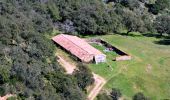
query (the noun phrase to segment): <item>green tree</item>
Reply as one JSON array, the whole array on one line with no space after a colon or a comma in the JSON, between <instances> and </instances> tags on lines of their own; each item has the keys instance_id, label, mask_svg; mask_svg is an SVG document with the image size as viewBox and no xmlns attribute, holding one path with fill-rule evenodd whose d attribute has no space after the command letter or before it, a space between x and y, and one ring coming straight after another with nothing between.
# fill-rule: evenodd
<instances>
[{"instance_id":1,"label":"green tree","mask_svg":"<svg viewBox=\"0 0 170 100\"><path fill-rule=\"evenodd\" d=\"M78 86L82 89L85 90L86 87L92 85L94 82L93 76L91 70L88 68L89 67L83 64L78 64L77 68L78 66L78 69L73 72L73 74L77 81Z\"/></svg>"},{"instance_id":2,"label":"green tree","mask_svg":"<svg viewBox=\"0 0 170 100\"><path fill-rule=\"evenodd\" d=\"M127 32L127 36L130 32L134 31L137 31L142 32L146 29L144 29L144 24L140 17L139 17L134 13L130 11L128 11L128 10L124 12L123 17L123 22L128 31Z\"/></svg>"},{"instance_id":3,"label":"green tree","mask_svg":"<svg viewBox=\"0 0 170 100\"><path fill-rule=\"evenodd\" d=\"M162 10L169 7L170 3L170 1L168 0L156 0L155 4L159 10Z\"/></svg>"},{"instance_id":4,"label":"green tree","mask_svg":"<svg viewBox=\"0 0 170 100\"><path fill-rule=\"evenodd\" d=\"M110 94L110 95L112 98L112 100L118 100L122 95L119 89L113 88Z\"/></svg>"},{"instance_id":5,"label":"green tree","mask_svg":"<svg viewBox=\"0 0 170 100\"><path fill-rule=\"evenodd\" d=\"M168 15L164 15L157 17L154 23L155 29L156 29L159 34L160 32L160 36L161 36L166 33L167 34L169 34L170 36L170 25L169 27L170 23L170 16Z\"/></svg>"},{"instance_id":6,"label":"green tree","mask_svg":"<svg viewBox=\"0 0 170 100\"><path fill-rule=\"evenodd\" d=\"M133 10L137 8L139 8L140 5L139 0L121 0L121 2L120 2L123 6L128 7L129 7L129 9Z\"/></svg>"},{"instance_id":7,"label":"green tree","mask_svg":"<svg viewBox=\"0 0 170 100\"><path fill-rule=\"evenodd\" d=\"M73 80L66 75L64 75L64 74L60 72L55 72L57 73L47 73L49 74L45 75L46 79L50 81L52 85L56 90L57 93L61 93L64 94L60 96L62 96L68 100L85 100L85 95L81 93L80 89L78 88L74 81L75 80Z\"/></svg>"},{"instance_id":8,"label":"green tree","mask_svg":"<svg viewBox=\"0 0 170 100\"><path fill-rule=\"evenodd\" d=\"M49 13L54 21L62 20L61 19L61 18L59 14L60 13L58 8L59 7L55 5L55 3L50 0L49 0L48 5L48 9Z\"/></svg>"},{"instance_id":9,"label":"green tree","mask_svg":"<svg viewBox=\"0 0 170 100\"><path fill-rule=\"evenodd\" d=\"M0 87L0 96L4 96L5 94L5 89L2 87Z\"/></svg>"},{"instance_id":10,"label":"green tree","mask_svg":"<svg viewBox=\"0 0 170 100\"><path fill-rule=\"evenodd\" d=\"M10 78L9 73L10 73L7 65L5 69L4 67L6 66L1 65L0 68L0 84L4 84L4 83L9 81L9 76Z\"/></svg>"},{"instance_id":11,"label":"green tree","mask_svg":"<svg viewBox=\"0 0 170 100\"><path fill-rule=\"evenodd\" d=\"M169 8L170 4L170 1L168 0L156 0L155 3L156 4L148 4L149 10L151 12L156 15L162 11L167 8Z\"/></svg>"},{"instance_id":12,"label":"green tree","mask_svg":"<svg viewBox=\"0 0 170 100\"><path fill-rule=\"evenodd\" d=\"M99 94L97 97L97 100L112 100L112 98L108 95L105 93L101 93L103 94Z\"/></svg>"},{"instance_id":13,"label":"green tree","mask_svg":"<svg viewBox=\"0 0 170 100\"><path fill-rule=\"evenodd\" d=\"M105 27L110 27L108 28L112 29L112 32L118 32L124 27L122 23L121 24L122 20L121 16L116 13L115 11L111 10L107 13L110 15L110 19L106 19L109 20L110 20L110 24L107 24L109 25Z\"/></svg>"},{"instance_id":14,"label":"green tree","mask_svg":"<svg viewBox=\"0 0 170 100\"><path fill-rule=\"evenodd\" d=\"M152 20L152 18L149 14L145 14L140 18L142 19L144 24L144 28L147 28L143 30L146 30L148 32L152 32L152 33L156 31L153 24L154 24Z\"/></svg>"}]
</instances>

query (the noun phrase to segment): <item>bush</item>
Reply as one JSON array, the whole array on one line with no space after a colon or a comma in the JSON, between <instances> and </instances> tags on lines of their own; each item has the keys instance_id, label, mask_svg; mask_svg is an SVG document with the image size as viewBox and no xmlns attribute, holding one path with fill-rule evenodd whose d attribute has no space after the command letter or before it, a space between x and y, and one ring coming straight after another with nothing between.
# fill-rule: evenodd
<instances>
[{"instance_id":1,"label":"bush","mask_svg":"<svg viewBox=\"0 0 170 100\"><path fill-rule=\"evenodd\" d=\"M148 100L147 97L145 97L143 93L139 92L140 93L135 94L133 98L133 100Z\"/></svg>"},{"instance_id":2,"label":"bush","mask_svg":"<svg viewBox=\"0 0 170 100\"><path fill-rule=\"evenodd\" d=\"M101 93L103 94L99 94L97 97L97 100L112 100L112 98L108 95L105 93Z\"/></svg>"},{"instance_id":3,"label":"bush","mask_svg":"<svg viewBox=\"0 0 170 100\"><path fill-rule=\"evenodd\" d=\"M56 3L54 3L49 0L48 5L48 9L49 13L54 21L62 20L61 19L61 18L59 14L59 10L58 7L54 4Z\"/></svg>"},{"instance_id":4,"label":"bush","mask_svg":"<svg viewBox=\"0 0 170 100\"><path fill-rule=\"evenodd\" d=\"M156 14L156 15L160 12L164 10L164 9L169 7L170 5L170 1L168 0L156 0L155 3L156 4L148 4L149 10L151 12L154 14Z\"/></svg>"},{"instance_id":5,"label":"bush","mask_svg":"<svg viewBox=\"0 0 170 100\"><path fill-rule=\"evenodd\" d=\"M78 86L82 89L85 90L86 87L93 84L94 82L93 76L91 70L87 68L89 67L83 64L78 64L78 67L77 65L78 69L73 72L73 74L77 81Z\"/></svg>"},{"instance_id":6,"label":"bush","mask_svg":"<svg viewBox=\"0 0 170 100\"><path fill-rule=\"evenodd\" d=\"M110 94L110 95L112 98L112 100L118 100L122 95L122 94L119 89L113 88Z\"/></svg>"},{"instance_id":7,"label":"bush","mask_svg":"<svg viewBox=\"0 0 170 100\"><path fill-rule=\"evenodd\" d=\"M11 97L10 97L6 100L17 100L17 97L13 96Z\"/></svg>"},{"instance_id":8,"label":"bush","mask_svg":"<svg viewBox=\"0 0 170 100\"><path fill-rule=\"evenodd\" d=\"M4 88L0 87L0 96L4 96L5 95L5 91Z\"/></svg>"}]
</instances>

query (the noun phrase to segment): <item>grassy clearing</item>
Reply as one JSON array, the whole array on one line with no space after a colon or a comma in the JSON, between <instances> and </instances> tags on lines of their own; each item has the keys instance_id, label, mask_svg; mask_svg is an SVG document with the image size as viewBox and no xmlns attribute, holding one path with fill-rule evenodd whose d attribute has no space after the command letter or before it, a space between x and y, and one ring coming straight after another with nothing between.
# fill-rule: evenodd
<instances>
[{"instance_id":1,"label":"grassy clearing","mask_svg":"<svg viewBox=\"0 0 170 100\"><path fill-rule=\"evenodd\" d=\"M133 59L134 60L128 61L120 61L118 62L112 61L112 54L105 54L108 56L107 59L107 63L99 64L97 65L93 64L89 64L89 67L96 73L102 76L109 81L107 83L105 86L105 90L109 90L114 87L117 88L121 89L122 93L125 95L126 99L130 99L134 94L138 92L142 92L153 100L168 99L170 98L170 77L169 79L170 73L170 45L162 45L156 44L153 42L161 40L153 37L144 37L140 35L129 36L111 35L104 35L106 36L101 36L98 38L102 38L113 45L132 55ZM102 51L103 51L103 48L93 45L95 47ZM111 66L113 68L111 68L107 66Z\"/></svg>"},{"instance_id":2,"label":"grassy clearing","mask_svg":"<svg viewBox=\"0 0 170 100\"><path fill-rule=\"evenodd\" d=\"M153 100L169 99L170 97L170 77L169 79L170 73L170 45L162 45L156 44L153 42L161 40L153 37L145 37L135 33L131 36L110 35L100 36L97 38L101 38L105 40L111 44L121 49L131 55L134 58L130 61L119 61L117 62L113 61L113 58L118 55L113 52L104 52L107 56L107 62L96 65L97 64L89 64L90 69L101 76L102 76L108 81L106 85L105 84L104 89L109 91L112 87L119 88L122 92L123 94L126 99L130 100L134 94L138 92L142 92ZM57 49L57 55L59 55L63 57L69 62L76 65L77 62L72 59L69 54L60 49ZM99 45L93 44L91 45L103 52L105 48ZM109 67L111 66L112 68Z\"/></svg>"}]
</instances>

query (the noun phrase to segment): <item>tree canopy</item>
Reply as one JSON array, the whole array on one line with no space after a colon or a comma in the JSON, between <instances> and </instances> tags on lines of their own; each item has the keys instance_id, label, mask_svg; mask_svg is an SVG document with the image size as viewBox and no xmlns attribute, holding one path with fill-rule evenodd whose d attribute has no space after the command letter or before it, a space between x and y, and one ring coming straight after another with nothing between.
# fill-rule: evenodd
<instances>
[{"instance_id":1,"label":"tree canopy","mask_svg":"<svg viewBox=\"0 0 170 100\"><path fill-rule=\"evenodd\" d=\"M158 17L157 17L155 21L155 25L154 23L155 29L156 29L159 34L160 32L161 37L164 33L165 35L166 33L170 35L170 25L169 27L170 23L170 16L168 15L163 15Z\"/></svg>"}]
</instances>

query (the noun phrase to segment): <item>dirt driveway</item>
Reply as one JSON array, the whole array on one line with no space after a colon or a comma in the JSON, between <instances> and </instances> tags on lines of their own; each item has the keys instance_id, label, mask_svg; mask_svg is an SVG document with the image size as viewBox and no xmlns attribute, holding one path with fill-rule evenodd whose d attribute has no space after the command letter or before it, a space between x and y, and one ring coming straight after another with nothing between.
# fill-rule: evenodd
<instances>
[{"instance_id":1,"label":"dirt driveway","mask_svg":"<svg viewBox=\"0 0 170 100\"><path fill-rule=\"evenodd\" d=\"M106 83L106 80L100 76L94 73L93 72L93 76L95 80L93 89L91 90L88 96L88 99L90 100L94 100L94 99L98 94L103 87Z\"/></svg>"},{"instance_id":2,"label":"dirt driveway","mask_svg":"<svg viewBox=\"0 0 170 100\"><path fill-rule=\"evenodd\" d=\"M94 81L95 79L94 86L90 92L88 96L88 100L93 100L98 94L104 85L105 85L106 81L105 79L98 75L94 73L93 72ZM66 61L60 56L57 57L59 58L58 61L65 69L67 74L72 74L74 70L76 67L77 66L73 65Z\"/></svg>"}]
</instances>

